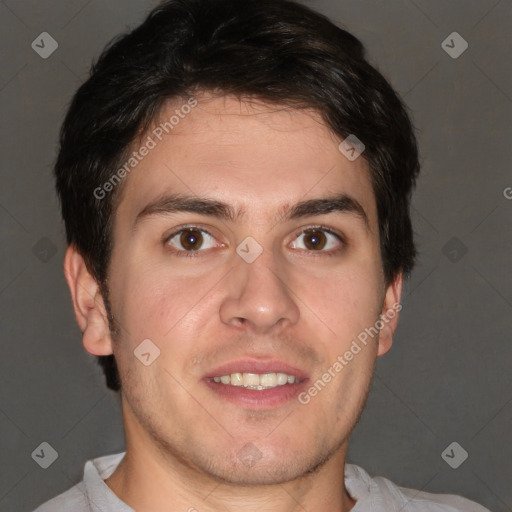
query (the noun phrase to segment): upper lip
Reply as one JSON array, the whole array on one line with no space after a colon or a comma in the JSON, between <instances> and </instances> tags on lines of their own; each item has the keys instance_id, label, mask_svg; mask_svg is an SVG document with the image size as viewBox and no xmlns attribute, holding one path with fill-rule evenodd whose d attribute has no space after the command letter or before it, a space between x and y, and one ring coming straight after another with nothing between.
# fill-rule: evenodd
<instances>
[{"instance_id":1,"label":"upper lip","mask_svg":"<svg viewBox=\"0 0 512 512\"><path fill-rule=\"evenodd\" d=\"M304 371L285 362L277 360L267 360L267 361L252 359L241 359L226 363L208 372L205 376L205 378L209 378L218 377L235 373L254 373L258 374L277 373L284 373L295 376L301 380L308 378L308 374Z\"/></svg>"}]
</instances>

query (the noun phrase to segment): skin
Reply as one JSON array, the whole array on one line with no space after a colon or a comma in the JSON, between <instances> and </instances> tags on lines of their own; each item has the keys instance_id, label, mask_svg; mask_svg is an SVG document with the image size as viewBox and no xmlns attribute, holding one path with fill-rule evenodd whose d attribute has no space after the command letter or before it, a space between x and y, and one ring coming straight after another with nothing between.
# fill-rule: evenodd
<instances>
[{"instance_id":1,"label":"skin","mask_svg":"<svg viewBox=\"0 0 512 512\"><path fill-rule=\"evenodd\" d=\"M212 392L203 381L205 374L223 363L242 358L283 361L305 371L313 384L350 346L354 339L401 299L402 275L386 287L381 261L376 203L365 158L350 161L338 151L339 140L314 112L293 110L227 97L216 97L198 95L199 104L139 164L125 180L114 224L114 247L109 269L111 309L121 328L118 340L111 336L99 287L73 246L67 249L64 266L85 348L93 355L116 355L122 383L121 395L127 455L106 483L122 500L138 511L190 510L209 511L261 510L290 511L350 510L355 503L343 487L343 474L349 435L364 407L377 357L390 350L399 313L305 406L296 399L266 410L229 402ZM233 221L187 212L160 214L143 217L134 230L135 217L146 205L163 193L180 193L215 199L244 209L245 215ZM334 193L346 193L362 204L368 218L368 226L353 212L331 213L284 221L281 209L307 199L329 197ZM177 256L183 249L178 237L166 242L164 238L191 223L211 233L194 257ZM312 248L302 231L320 224L343 235L345 243L323 231L328 246ZM159 358L146 367L132 353L148 337L161 351ZM235 249L249 235L263 247L263 253L252 263L245 262ZM248 442L255 446L262 457L251 467L244 465L236 455ZM162 119L168 119L176 108L176 102L162 110Z\"/></svg>"}]
</instances>

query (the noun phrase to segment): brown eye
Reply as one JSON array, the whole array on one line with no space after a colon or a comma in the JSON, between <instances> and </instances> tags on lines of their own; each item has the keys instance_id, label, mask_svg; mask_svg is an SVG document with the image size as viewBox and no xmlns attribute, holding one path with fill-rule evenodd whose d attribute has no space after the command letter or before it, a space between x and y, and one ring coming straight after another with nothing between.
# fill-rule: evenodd
<instances>
[{"instance_id":1,"label":"brown eye","mask_svg":"<svg viewBox=\"0 0 512 512\"><path fill-rule=\"evenodd\" d=\"M194 251L200 248L203 242L203 237L202 233L198 230L192 229L187 229L182 231L180 238L180 242L182 246L185 250L190 250Z\"/></svg>"},{"instance_id":2,"label":"brown eye","mask_svg":"<svg viewBox=\"0 0 512 512\"><path fill-rule=\"evenodd\" d=\"M195 253L199 254L218 245L215 239L208 231L195 227L185 227L176 232L168 237L165 243L173 247L176 254L185 255L188 253Z\"/></svg>"},{"instance_id":3,"label":"brown eye","mask_svg":"<svg viewBox=\"0 0 512 512\"><path fill-rule=\"evenodd\" d=\"M327 238L324 232L319 230L310 230L304 232L304 244L307 249L314 250L320 250L324 248L327 242Z\"/></svg>"},{"instance_id":4,"label":"brown eye","mask_svg":"<svg viewBox=\"0 0 512 512\"><path fill-rule=\"evenodd\" d=\"M344 239L339 235L327 228L319 227L315 227L313 228L305 229L300 234L296 235L296 239L291 244L291 248L313 252L329 254L334 254L344 246Z\"/></svg>"}]
</instances>

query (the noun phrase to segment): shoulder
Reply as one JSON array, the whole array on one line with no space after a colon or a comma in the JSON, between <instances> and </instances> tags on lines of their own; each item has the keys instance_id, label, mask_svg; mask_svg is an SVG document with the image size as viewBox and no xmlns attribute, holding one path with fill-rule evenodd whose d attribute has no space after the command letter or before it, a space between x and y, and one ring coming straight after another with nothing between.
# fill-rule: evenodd
<instances>
[{"instance_id":1,"label":"shoulder","mask_svg":"<svg viewBox=\"0 0 512 512\"><path fill-rule=\"evenodd\" d=\"M110 510L134 512L131 508L127 507L108 487L103 481L113 473L124 456L125 452L103 456L87 461L84 468L83 479L78 484L52 499L44 503L32 512L98 512L102 510Z\"/></svg>"},{"instance_id":2,"label":"shoulder","mask_svg":"<svg viewBox=\"0 0 512 512\"><path fill-rule=\"evenodd\" d=\"M358 503L362 510L370 510L374 512L394 511L411 512L490 512L487 508L461 496L450 494L435 494L397 486L388 479L381 477L371 477L360 467L353 465L347 465L346 474L346 483L351 485L361 499L354 508L353 512L359 512ZM348 484L346 488L350 491Z\"/></svg>"},{"instance_id":3,"label":"shoulder","mask_svg":"<svg viewBox=\"0 0 512 512\"><path fill-rule=\"evenodd\" d=\"M396 492L398 492L404 504L404 511L417 512L423 511L436 512L490 512L488 509L477 503L461 496L450 494L436 494L405 488L395 486ZM393 485L388 479L389 484Z\"/></svg>"},{"instance_id":4,"label":"shoulder","mask_svg":"<svg viewBox=\"0 0 512 512\"><path fill-rule=\"evenodd\" d=\"M41 505L32 512L90 512L91 509L81 483L80 483Z\"/></svg>"}]
</instances>

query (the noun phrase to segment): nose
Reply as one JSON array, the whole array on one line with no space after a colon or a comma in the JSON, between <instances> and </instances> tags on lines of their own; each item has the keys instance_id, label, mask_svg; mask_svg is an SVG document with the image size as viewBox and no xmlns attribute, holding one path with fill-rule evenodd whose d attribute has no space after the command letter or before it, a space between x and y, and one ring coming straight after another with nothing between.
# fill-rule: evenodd
<instances>
[{"instance_id":1,"label":"nose","mask_svg":"<svg viewBox=\"0 0 512 512\"><path fill-rule=\"evenodd\" d=\"M267 333L278 326L282 328L287 325L297 324L300 316L300 311L295 300L290 281L283 268L277 266L271 251L264 251L254 262L248 263L240 259L228 278L228 292L220 305L220 318L223 323L232 327L251 329L254 333L261 334Z\"/></svg>"}]
</instances>

